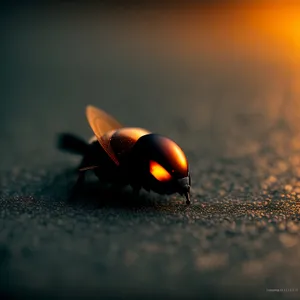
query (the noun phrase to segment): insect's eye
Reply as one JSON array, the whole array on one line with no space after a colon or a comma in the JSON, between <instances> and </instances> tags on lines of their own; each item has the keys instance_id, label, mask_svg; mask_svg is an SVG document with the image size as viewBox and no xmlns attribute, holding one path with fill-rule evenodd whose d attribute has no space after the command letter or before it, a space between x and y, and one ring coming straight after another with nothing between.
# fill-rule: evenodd
<instances>
[{"instance_id":1,"label":"insect's eye","mask_svg":"<svg viewBox=\"0 0 300 300\"><path fill-rule=\"evenodd\" d=\"M172 177L166 169L161 166L161 165L154 161L150 161L150 172L157 180L162 181L167 181L171 179Z\"/></svg>"}]
</instances>

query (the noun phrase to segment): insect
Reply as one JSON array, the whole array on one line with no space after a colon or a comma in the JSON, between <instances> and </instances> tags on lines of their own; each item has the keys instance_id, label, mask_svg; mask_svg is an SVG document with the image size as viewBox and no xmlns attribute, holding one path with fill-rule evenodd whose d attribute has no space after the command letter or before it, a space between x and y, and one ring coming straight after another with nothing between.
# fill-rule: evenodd
<instances>
[{"instance_id":1,"label":"insect","mask_svg":"<svg viewBox=\"0 0 300 300\"><path fill-rule=\"evenodd\" d=\"M187 159L183 151L175 142L168 138L141 128L124 127L120 123L107 113L91 105L86 107L86 116L89 124L95 136L88 143L73 135L64 133L59 136L59 140L58 147L63 150L79 154L83 156L79 169L79 176L76 185L82 184L84 180L84 176L87 171L92 170L100 181L113 183L119 186L129 185L133 188L133 192L137 195L142 187L147 191L151 190L157 193L169 195L175 193L186 196L186 204L190 204L190 194L191 178Z\"/></svg>"}]
</instances>

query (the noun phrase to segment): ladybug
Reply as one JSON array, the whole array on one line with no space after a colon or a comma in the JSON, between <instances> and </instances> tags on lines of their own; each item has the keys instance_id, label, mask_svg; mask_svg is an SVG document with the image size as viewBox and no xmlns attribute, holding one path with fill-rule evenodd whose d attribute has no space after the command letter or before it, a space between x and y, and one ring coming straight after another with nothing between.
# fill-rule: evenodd
<instances>
[{"instance_id":1,"label":"ladybug","mask_svg":"<svg viewBox=\"0 0 300 300\"><path fill-rule=\"evenodd\" d=\"M189 170L189 165L186 156L180 147L172 140L160 134L152 133L145 129L140 128L125 127L104 111L90 105L86 107L86 116L89 124L94 134L94 136L89 143L71 134L64 133L59 136L58 148L62 150L72 152L83 156L79 169L79 176L76 185L82 184L86 172L92 170L101 182L106 182L113 183L120 186L130 185L133 189L134 193L137 195L142 187L147 191L151 190L157 193L169 195L175 193L186 196L186 204L190 204L190 196L191 178Z\"/></svg>"}]
</instances>

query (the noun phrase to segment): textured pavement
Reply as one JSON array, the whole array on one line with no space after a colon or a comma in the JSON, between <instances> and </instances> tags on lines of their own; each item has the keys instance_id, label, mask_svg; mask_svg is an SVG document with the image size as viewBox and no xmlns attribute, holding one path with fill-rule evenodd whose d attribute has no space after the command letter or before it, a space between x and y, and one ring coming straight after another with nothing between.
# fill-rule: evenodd
<instances>
[{"instance_id":1,"label":"textured pavement","mask_svg":"<svg viewBox=\"0 0 300 300\"><path fill-rule=\"evenodd\" d=\"M4 87L0 103L0 295L27 299L69 297L86 299L90 297L107 298L236 299L300 299L300 283L299 201L300 195L300 109L297 67L282 55L273 56L240 47L238 43L225 46L218 35L203 48L188 44L181 48L181 40L176 41L178 49L172 43L172 39L165 41L157 28L126 26L126 20L101 18L91 13L15 12L8 12L2 20L5 24L4 45L1 55ZM142 127L172 137L185 151L190 162L192 178L192 204L188 209L180 196L163 197L144 192L138 200L132 200L129 189L116 199L100 187L92 175L75 203L67 203L68 194L76 179L74 171L81 157L60 153L55 147L55 137L60 132L73 132L88 139L91 135L83 110L88 103L106 109L125 125ZM199 23L199 36L208 38L207 29ZM269 42L258 41L258 48L264 48ZM267 289L285 289L280 292Z\"/></svg>"}]
</instances>

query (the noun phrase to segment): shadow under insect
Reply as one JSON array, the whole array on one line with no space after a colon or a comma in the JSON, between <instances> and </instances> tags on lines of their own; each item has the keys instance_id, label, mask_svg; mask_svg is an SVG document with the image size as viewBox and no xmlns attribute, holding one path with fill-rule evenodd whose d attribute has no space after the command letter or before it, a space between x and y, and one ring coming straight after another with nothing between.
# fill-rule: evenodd
<instances>
[{"instance_id":1,"label":"shadow under insect","mask_svg":"<svg viewBox=\"0 0 300 300\"><path fill-rule=\"evenodd\" d=\"M121 185L99 181L94 174L91 173L86 175L85 181L78 185L78 181L69 191L68 203L75 205L85 205L87 206L92 205L98 207L108 206L113 207L138 207L155 206L155 204L160 203L166 202L166 199L164 197L151 192L147 192L141 189L138 194L134 192L132 188L128 185Z\"/></svg>"},{"instance_id":2,"label":"shadow under insect","mask_svg":"<svg viewBox=\"0 0 300 300\"><path fill-rule=\"evenodd\" d=\"M89 170L84 173L84 180L80 177L80 173L76 167L72 168L67 168L52 178L49 184L43 188L43 193L62 200L73 206L90 207L96 208L107 207L129 208L142 207L155 207L155 206L169 203L165 196L159 195L153 192L148 192L143 189L139 189L139 193L135 193L132 187L126 184L114 183L99 179L94 172L94 170ZM103 150L98 152L99 159L103 159L102 166L105 167L104 161L108 158L106 154Z\"/></svg>"},{"instance_id":3,"label":"shadow under insect","mask_svg":"<svg viewBox=\"0 0 300 300\"><path fill-rule=\"evenodd\" d=\"M129 185L118 185L106 182L103 182L98 179L93 172L86 172L84 181L79 184L77 183L78 175L78 170L75 168L68 168L53 177L47 185L43 187L43 194L55 199L61 199L61 201L66 202L72 206L77 206L91 208L111 207L127 209L143 207L155 207L170 203L165 196L159 195L153 192L148 192L142 189L139 192L139 194L135 194Z\"/></svg>"}]
</instances>

